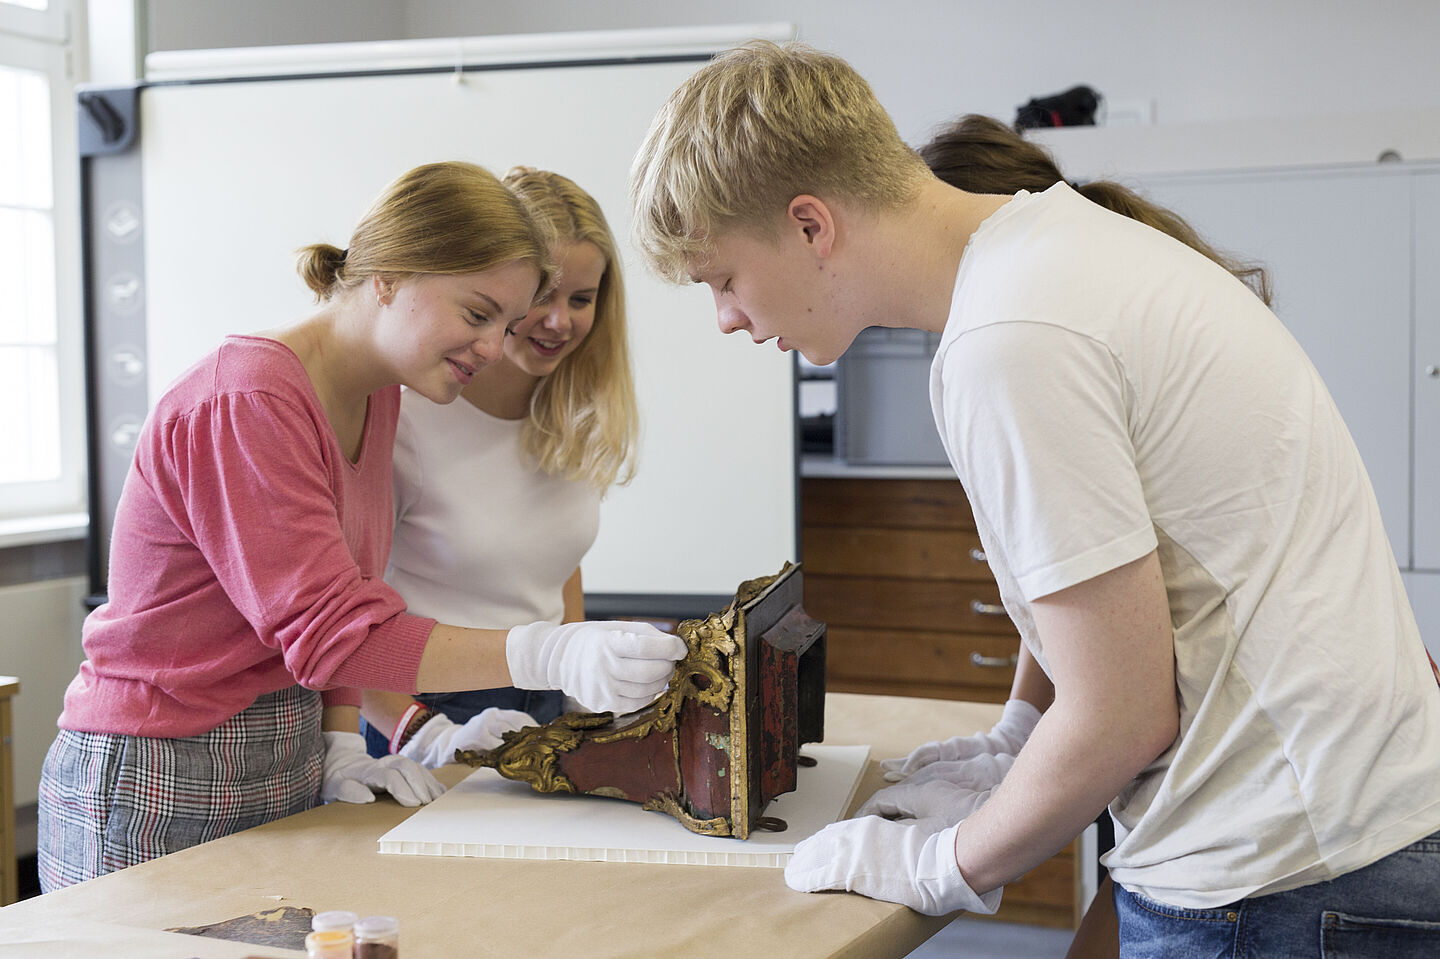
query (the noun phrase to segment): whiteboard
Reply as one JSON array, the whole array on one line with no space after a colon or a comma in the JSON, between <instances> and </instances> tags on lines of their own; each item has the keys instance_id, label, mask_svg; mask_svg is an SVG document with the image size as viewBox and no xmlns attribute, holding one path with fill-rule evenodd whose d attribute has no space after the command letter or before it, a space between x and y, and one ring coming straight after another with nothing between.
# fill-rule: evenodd
<instances>
[{"instance_id":1,"label":"whiteboard","mask_svg":"<svg viewBox=\"0 0 1440 959\"><path fill-rule=\"evenodd\" d=\"M729 596L742 580L772 573L797 554L795 378L793 358L717 332L712 298L703 286L674 287L650 274L629 245L628 169L653 115L673 89L700 64L691 60L437 72L304 76L150 85L141 92L142 176L146 229L148 391L152 402L172 379L227 335L276 327L313 311L312 297L295 272L295 249L318 240L345 247L355 222L388 181L417 164L453 158L475 162L500 175L516 164L553 169L576 181L598 199L619 242L628 297L631 343L642 424L637 478L627 487L613 489L602 504L600 536L582 567L586 593Z\"/></svg>"}]
</instances>

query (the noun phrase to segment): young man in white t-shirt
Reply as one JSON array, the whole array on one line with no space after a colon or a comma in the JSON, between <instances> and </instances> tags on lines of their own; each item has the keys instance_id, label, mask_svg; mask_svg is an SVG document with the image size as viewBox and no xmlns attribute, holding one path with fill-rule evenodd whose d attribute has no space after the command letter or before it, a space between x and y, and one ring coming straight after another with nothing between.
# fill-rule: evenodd
<instances>
[{"instance_id":1,"label":"young man in white t-shirt","mask_svg":"<svg viewBox=\"0 0 1440 959\"><path fill-rule=\"evenodd\" d=\"M1110 857L1125 956L1244 941L1260 955L1276 942L1319 956L1325 943L1403 932L1420 955L1440 947L1440 699L1360 459L1318 375L1275 317L1238 279L1184 244L1087 201L1066 185L1012 196L965 193L937 180L905 144L863 80L840 59L800 46L754 42L717 59L676 90L656 119L631 171L637 244L662 274L711 286L721 327L829 364L872 324L941 333L930 385L937 426L973 507L987 554L1029 655L1053 684L1053 703L1023 725L999 786L978 794L966 763L930 763L868 808L885 813L837 823L799 845L785 877L796 890L847 889L933 913L995 910L1002 886L1059 851L1109 804L1118 839Z\"/></svg>"}]
</instances>

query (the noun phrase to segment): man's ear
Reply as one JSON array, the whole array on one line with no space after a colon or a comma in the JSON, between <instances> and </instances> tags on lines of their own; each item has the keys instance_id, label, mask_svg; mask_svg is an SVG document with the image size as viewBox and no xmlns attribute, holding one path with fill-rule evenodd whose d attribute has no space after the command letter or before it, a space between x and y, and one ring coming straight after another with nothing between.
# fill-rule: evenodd
<instances>
[{"instance_id":1,"label":"man's ear","mask_svg":"<svg viewBox=\"0 0 1440 959\"><path fill-rule=\"evenodd\" d=\"M802 194L793 198L787 206L786 215L786 226L800 232L818 255L828 257L835 243L836 222L832 211L826 203L815 196Z\"/></svg>"}]
</instances>

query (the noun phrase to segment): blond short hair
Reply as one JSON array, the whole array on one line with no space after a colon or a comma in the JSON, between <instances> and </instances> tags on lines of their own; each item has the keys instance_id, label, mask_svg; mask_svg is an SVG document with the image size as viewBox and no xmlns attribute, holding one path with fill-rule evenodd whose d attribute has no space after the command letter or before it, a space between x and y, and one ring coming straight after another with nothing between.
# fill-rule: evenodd
<instances>
[{"instance_id":1,"label":"blond short hair","mask_svg":"<svg viewBox=\"0 0 1440 959\"><path fill-rule=\"evenodd\" d=\"M630 196L634 209L634 242L657 272L678 283L689 280L686 264L711 253L716 231L736 228L768 234L792 198L804 194L845 201L873 211L897 207L912 199L930 172L903 139L866 81L843 59L797 42L781 44L757 39L724 53L692 75L673 93L654 119L630 172Z\"/></svg>"},{"instance_id":2,"label":"blond short hair","mask_svg":"<svg viewBox=\"0 0 1440 959\"><path fill-rule=\"evenodd\" d=\"M568 178L553 172L517 166L504 177L505 186L522 198L558 244L589 242L601 252L605 265L597 292L592 329L574 352L565 357L532 394L530 412L522 432L523 444L545 472L584 482L602 491L615 483L623 485L632 478L639 423L631 369L624 294L615 241L602 210L592 196Z\"/></svg>"}]
</instances>

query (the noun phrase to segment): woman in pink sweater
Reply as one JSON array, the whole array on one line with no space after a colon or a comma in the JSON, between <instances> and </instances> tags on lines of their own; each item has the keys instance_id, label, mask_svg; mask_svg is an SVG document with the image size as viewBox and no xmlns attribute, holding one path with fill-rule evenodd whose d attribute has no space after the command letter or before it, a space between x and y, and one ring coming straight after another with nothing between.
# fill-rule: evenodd
<instances>
[{"instance_id":1,"label":"woman in pink sweater","mask_svg":"<svg viewBox=\"0 0 1440 959\"><path fill-rule=\"evenodd\" d=\"M301 250L300 273L322 303L316 313L285 329L228 339L169 386L146 422L117 508L110 563L109 600L85 621L85 659L67 692L58 736L45 761L40 788L39 870L46 891L334 800L367 801L380 789L411 805L430 800L442 789L420 766L400 756L370 759L357 732L359 688L436 692L512 685L563 690L593 710L631 711L662 691L685 645L678 638L636 623L535 623L497 631L448 626L407 610L404 602L381 578L392 539L391 456L401 384L440 404L453 402L478 369L499 358L506 333L523 333L529 306L552 282L545 236L521 201L491 174L469 163L418 166L390 185L358 224L345 251L322 243ZM486 509L485 478L475 478L475 509Z\"/></svg>"}]
</instances>

